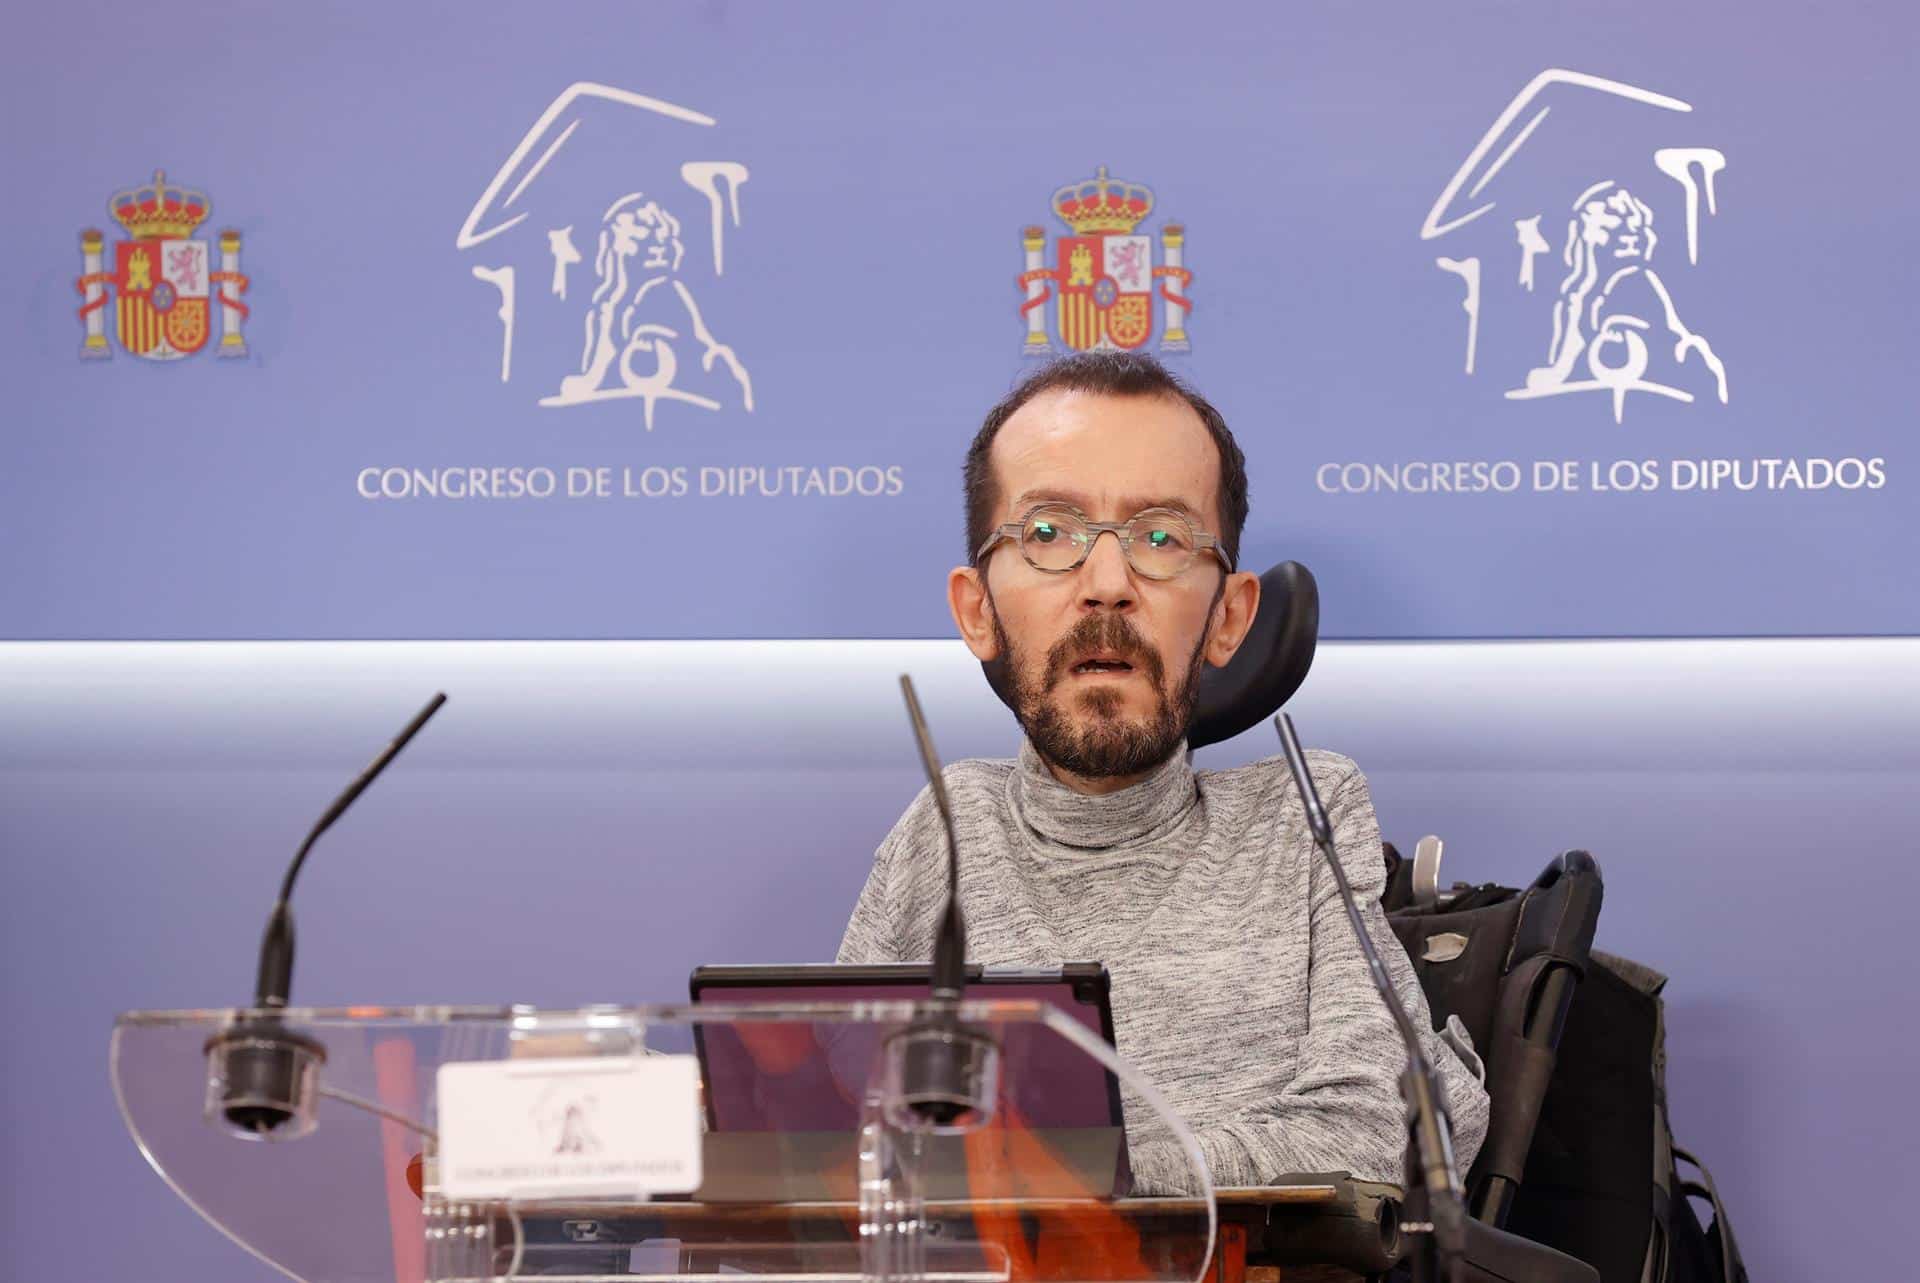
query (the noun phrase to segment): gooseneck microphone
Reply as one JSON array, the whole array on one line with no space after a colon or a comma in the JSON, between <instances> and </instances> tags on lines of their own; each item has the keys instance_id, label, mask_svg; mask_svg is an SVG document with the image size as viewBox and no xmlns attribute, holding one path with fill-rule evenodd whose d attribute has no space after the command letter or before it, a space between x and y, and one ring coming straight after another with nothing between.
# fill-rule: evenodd
<instances>
[{"instance_id":1,"label":"gooseneck microphone","mask_svg":"<svg viewBox=\"0 0 1920 1283\"><path fill-rule=\"evenodd\" d=\"M948 859L947 902L936 931L931 968L932 1014L894 1036L899 1101L906 1109L894 1119L903 1125L942 1129L965 1129L983 1124L992 1113L997 1082L997 1048L990 1037L960 1024L957 1009L966 984L966 936L959 892L959 860L955 828L939 759L910 677L902 674L900 683L922 765L945 833Z\"/></svg>"},{"instance_id":2,"label":"gooseneck microphone","mask_svg":"<svg viewBox=\"0 0 1920 1283\"><path fill-rule=\"evenodd\" d=\"M932 995L938 999L957 1001L964 991L966 942L964 919L959 897L959 861L954 824L941 766L910 676L901 674L900 682L923 768L945 831L948 853L948 897L946 909L939 923L932 959Z\"/></svg>"},{"instance_id":3,"label":"gooseneck microphone","mask_svg":"<svg viewBox=\"0 0 1920 1283\"><path fill-rule=\"evenodd\" d=\"M1412 1133L1409 1154L1407 1205L1411 1220L1423 1227L1430 1221L1442 1277L1453 1278L1452 1267L1462 1254L1465 1215L1461 1184L1456 1172L1445 1108L1414 1024L1404 1008L1366 927L1333 843L1332 832L1289 716L1283 713L1273 719L1314 840L1331 871L1350 926L1367 963L1372 982L1391 1015L1406 1050L1406 1066L1400 1083ZM1416 1201L1416 1189L1425 1195Z\"/></svg>"},{"instance_id":4,"label":"gooseneck microphone","mask_svg":"<svg viewBox=\"0 0 1920 1283\"><path fill-rule=\"evenodd\" d=\"M294 952L294 932L290 901L293 886L315 842L337 821L446 702L446 694L437 692L429 702L324 812L301 845L286 872L264 934L260 951L254 1004L255 1008L283 1008L288 1004Z\"/></svg>"},{"instance_id":5,"label":"gooseneck microphone","mask_svg":"<svg viewBox=\"0 0 1920 1283\"><path fill-rule=\"evenodd\" d=\"M260 945L252 1012L209 1041L209 1111L216 1111L240 1134L258 1139L278 1132L281 1138L310 1131L312 1099L318 1067L326 1057L319 1044L287 1029L276 1013L289 1004L295 937L290 899L295 882L315 842L337 821L446 702L446 695L438 692L324 812L300 846L284 876Z\"/></svg>"},{"instance_id":6,"label":"gooseneck microphone","mask_svg":"<svg viewBox=\"0 0 1920 1283\"><path fill-rule=\"evenodd\" d=\"M1404 1208L1409 1226L1423 1233L1432 1250L1428 1253L1417 1235L1411 1256L1415 1283L1437 1278L1461 1283L1599 1283L1599 1273L1580 1261L1467 1216L1442 1094L1415 1027L1397 993L1364 922L1334 845L1331 825L1319 797L1290 718L1282 712L1273 719L1315 843L1330 868L1351 929L1366 960L1372 983L1389 1011L1406 1049L1406 1066L1400 1082L1409 1125Z\"/></svg>"}]
</instances>

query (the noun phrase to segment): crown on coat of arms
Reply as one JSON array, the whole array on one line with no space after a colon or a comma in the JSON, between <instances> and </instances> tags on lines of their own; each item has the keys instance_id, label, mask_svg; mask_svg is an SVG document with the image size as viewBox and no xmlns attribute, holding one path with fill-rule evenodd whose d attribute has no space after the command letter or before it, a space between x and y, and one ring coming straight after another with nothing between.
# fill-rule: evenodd
<instances>
[{"instance_id":1,"label":"crown on coat of arms","mask_svg":"<svg viewBox=\"0 0 1920 1283\"><path fill-rule=\"evenodd\" d=\"M1055 212L1076 234L1131 233L1151 212L1154 202L1153 192L1147 187L1110 178L1106 167L1100 166L1095 177L1062 187L1054 193L1052 205Z\"/></svg>"},{"instance_id":2,"label":"crown on coat of arms","mask_svg":"<svg viewBox=\"0 0 1920 1283\"><path fill-rule=\"evenodd\" d=\"M116 193L109 202L114 217L134 239L176 239L188 237L208 216L210 203L205 193L166 184L164 172L156 169L152 183Z\"/></svg>"}]
</instances>

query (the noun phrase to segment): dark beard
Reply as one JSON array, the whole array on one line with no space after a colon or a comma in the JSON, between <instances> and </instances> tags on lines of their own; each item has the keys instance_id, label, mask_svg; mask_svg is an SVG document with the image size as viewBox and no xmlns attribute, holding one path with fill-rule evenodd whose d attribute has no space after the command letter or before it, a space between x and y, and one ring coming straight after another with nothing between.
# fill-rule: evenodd
<instances>
[{"instance_id":1,"label":"dark beard","mask_svg":"<svg viewBox=\"0 0 1920 1283\"><path fill-rule=\"evenodd\" d=\"M1088 615L1050 648L1036 682L994 611L993 626L1012 681L1017 720L1043 760L1059 769L1087 779L1123 777L1144 773L1165 763L1181 745L1193 720L1207 629L1194 647L1179 692L1169 694L1164 660L1124 615L1104 612ZM1144 723L1121 719L1119 695L1098 686L1079 695L1080 708L1091 715L1090 725L1078 726L1049 696L1067 676L1074 655L1090 649L1108 649L1146 674L1157 695L1155 711Z\"/></svg>"}]
</instances>

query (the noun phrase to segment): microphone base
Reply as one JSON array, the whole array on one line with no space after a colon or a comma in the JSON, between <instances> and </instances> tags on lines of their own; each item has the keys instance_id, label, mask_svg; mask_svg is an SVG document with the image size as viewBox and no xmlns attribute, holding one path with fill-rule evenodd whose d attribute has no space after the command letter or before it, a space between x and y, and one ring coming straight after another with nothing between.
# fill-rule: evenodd
<instances>
[{"instance_id":1,"label":"microphone base","mask_svg":"<svg viewBox=\"0 0 1920 1283\"><path fill-rule=\"evenodd\" d=\"M888 1037L883 1044L883 1113L890 1125L905 1131L952 1133L970 1131L988 1124L997 1109L1001 1050L995 1040L981 1031L949 1022L918 1022Z\"/></svg>"},{"instance_id":2,"label":"microphone base","mask_svg":"<svg viewBox=\"0 0 1920 1283\"><path fill-rule=\"evenodd\" d=\"M245 1017L204 1044L209 1068L205 1108L208 1119L240 1138L251 1140L290 1140L309 1134L316 1126L320 1067L326 1062L326 1052L319 1042L289 1030L277 1017Z\"/></svg>"}]
</instances>

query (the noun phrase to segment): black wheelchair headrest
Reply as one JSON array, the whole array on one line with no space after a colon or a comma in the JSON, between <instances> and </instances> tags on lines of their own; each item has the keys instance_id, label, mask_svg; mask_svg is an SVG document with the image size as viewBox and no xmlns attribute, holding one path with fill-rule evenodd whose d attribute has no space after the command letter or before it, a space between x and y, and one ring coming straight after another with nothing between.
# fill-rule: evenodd
<instances>
[{"instance_id":1,"label":"black wheelchair headrest","mask_svg":"<svg viewBox=\"0 0 1920 1283\"><path fill-rule=\"evenodd\" d=\"M1260 575L1261 597L1253 624L1238 651L1224 668L1206 668L1201 676L1195 719L1189 734L1189 746L1195 749L1230 738L1272 716L1302 684L1310 669L1317 641L1318 621L1317 585L1311 573L1299 563L1288 560ZM1012 685L1002 659L981 665L990 685L1002 701L1014 708Z\"/></svg>"}]
</instances>

